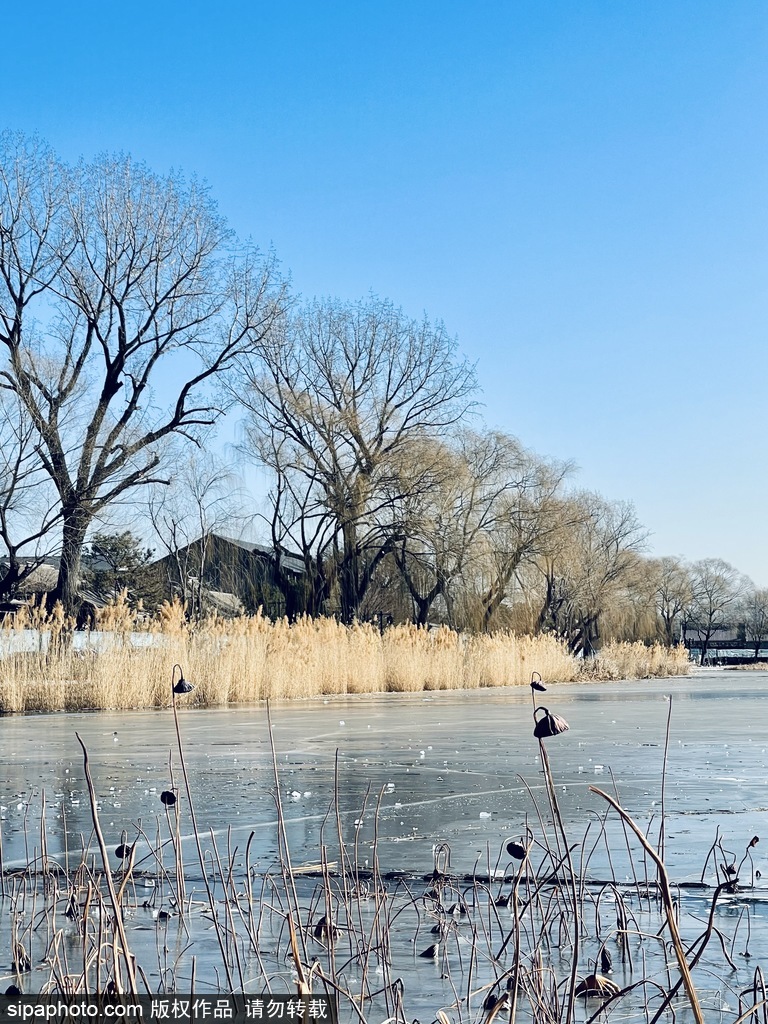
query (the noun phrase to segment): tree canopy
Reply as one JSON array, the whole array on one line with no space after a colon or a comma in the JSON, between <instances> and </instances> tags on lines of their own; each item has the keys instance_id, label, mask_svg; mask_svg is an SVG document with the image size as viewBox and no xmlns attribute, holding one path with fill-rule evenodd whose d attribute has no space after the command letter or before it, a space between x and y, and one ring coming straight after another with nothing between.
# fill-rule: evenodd
<instances>
[{"instance_id":1,"label":"tree canopy","mask_svg":"<svg viewBox=\"0 0 768 1024\"><path fill-rule=\"evenodd\" d=\"M220 412L204 386L228 368L237 354L267 332L281 310L285 296L273 262L250 247L238 247L205 187L173 173L162 177L128 157L105 157L68 167L40 141L5 132L0 137L0 342L7 359L0 372L0 387L13 394L35 431L38 457L57 494L62 533L58 594L68 612L76 610L80 554L86 533L98 514L125 494L164 477L164 443L175 434L191 437L215 422Z\"/></svg>"}]
</instances>

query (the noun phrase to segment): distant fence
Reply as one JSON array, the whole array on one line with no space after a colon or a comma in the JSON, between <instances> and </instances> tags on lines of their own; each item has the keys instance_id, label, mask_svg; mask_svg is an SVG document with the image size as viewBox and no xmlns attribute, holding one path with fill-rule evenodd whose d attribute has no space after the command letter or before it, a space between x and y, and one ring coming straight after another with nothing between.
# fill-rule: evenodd
<instances>
[{"instance_id":1,"label":"distant fence","mask_svg":"<svg viewBox=\"0 0 768 1024\"><path fill-rule=\"evenodd\" d=\"M721 641L711 640L707 647L706 658L706 663L735 664L752 661L761 661L768 660L768 640L764 645L762 642L755 655L755 642L732 640ZM703 640L693 639L685 639L685 645L689 651L692 658L700 659L704 645Z\"/></svg>"},{"instance_id":2,"label":"distant fence","mask_svg":"<svg viewBox=\"0 0 768 1024\"><path fill-rule=\"evenodd\" d=\"M124 646L128 644L136 648L145 647L164 642L162 636L156 633L142 632L117 633L112 631L79 630L72 632L71 645L73 650L84 652L89 651L100 652ZM0 631L0 657L20 653L48 653L51 631L43 630L25 629Z\"/></svg>"}]
</instances>

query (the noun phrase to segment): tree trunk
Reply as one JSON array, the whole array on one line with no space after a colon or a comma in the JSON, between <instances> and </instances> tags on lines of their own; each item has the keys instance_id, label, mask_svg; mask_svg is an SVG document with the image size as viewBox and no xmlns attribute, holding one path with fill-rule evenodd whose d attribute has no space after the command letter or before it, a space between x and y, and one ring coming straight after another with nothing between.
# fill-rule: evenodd
<instances>
[{"instance_id":1,"label":"tree trunk","mask_svg":"<svg viewBox=\"0 0 768 1024\"><path fill-rule=\"evenodd\" d=\"M341 620L345 625L350 625L358 615L359 605L359 554L356 533L353 527L345 527L343 531L343 546L341 562L339 569Z\"/></svg>"},{"instance_id":2,"label":"tree trunk","mask_svg":"<svg viewBox=\"0 0 768 1024\"><path fill-rule=\"evenodd\" d=\"M705 666L706 658L708 653L709 645L709 636L706 636L703 641L701 650L700 661L701 666Z\"/></svg>"},{"instance_id":3,"label":"tree trunk","mask_svg":"<svg viewBox=\"0 0 768 1024\"><path fill-rule=\"evenodd\" d=\"M437 598L445 589L445 580L438 572L438 577L426 595L420 593L408 566L408 558L404 541L401 550L393 549L396 563L409 591L415 610L415 625L424 626L428 624L431 608Z\"/></svg>"},{"instance_id":4,"label":"tree trunk","mask_svg":"<svg viewBox=\"0 0 768 1024\"><path fill-rule=\"evenodd\" d=\"M333 588L334 578L334 564L332 564L329 572L326 560L320 552L314 559L305 552L304 562L307 582L305 586L303 612L311 618L318 617L324 613Z\"/></svg>"},{"instance_id":5,"label":"tree trunk","mask_svg":"<svg viewBox=\"0 0 768 1024\"><path fill-rule=\"evenodd\" d=\"M483 606L483 615L482 630L486 633L490 631L492 619L500 606L506 594L506 588L511 577L511 572L505 573L499 575L499 576L489 588L482 600Z\"/></svg>"},{"instance_id":6,"label":"tree trunk","mask_svg":"<svg viewBox=\"0 0 768 1024\"><path fill-rule=\"evenodd\" d=\"M576 656L585 654L584 635L581 627L577 627L567 634L567 643L570 653Z\"/></svg>"},{"instance_id":7,"label":"tree trunk","mask_svg":"<svg viewBox=\"0 0 768 1024\"><path fill-rule=\"evenodd\" d=\"M483 632L489 632L492 620L506 596L507 588L522 559L516 552L498 571L496 578L490 586L483 599Z\"/></svg>"},{"instance_id":8,"label":"tree trunk","mask_svg":"<svg viewBox=\"0 0 768 1024\"><path fill-rule=\"evenodd\" d=\"M413 596L413 598L416 609L416 625L421 626L427 626L429 619L429 614L432 602L427 597L426 599Z\"/></svg>"},{"instance_id":9,"label":"tree trunk","mask_svg":"<svg viewBox=\"0 0 768 1024\"><path fill-rule=\"evenodd\" d=\"M537 618L535 629L536 634L543 632L546 628L549 631L558 631L558 613L564 602L556 597L554 580L548 575L546 575L546 592L543 603Z\"/></svg>"},{"instance_id":10,"label":"tree trunk","mask_svg":"<svg viewBox=\"0 0 768 1024\"><path fill-rule=\"evenodd\" d=\"M585 655L594 655L596 652L596 645L600 640L599 623L600 612L595 615L587 617L584 630L585 642Z\"/></svg>"},{"instance_id":11,"label":"tree trunk","mask_svg":"<svg viewBox=\"0 0 768 1024\"><path fill-rule=\"evenodd\" d=\"M275 549L269 557L271 570L270 575L270 581L282 596L284 603L285 615L289 622L293 622L301 615L306 613L314 618L315 612L314 603L312 599L314 589L312 577L297 578L283 569L283 552L279 549Z\"/></svg>"},{"instance_id":12,"label":"tree trunk","mask_svg":"<svg viewBox=\"0 0 768 1024\"><path fill-rule=\"evenodd\" d=\"M6 571L0 580L0 599L7 597L12 598L19 583L29 574L22 569L21 562L15 554L11 553L7 558L8 563Z\"/></svg>"},{"instance_id":13,"label":"tree trunk","mask_svg":"<svg viewBox=\"0 0 768 1024\"><path fill-rule=\"evenodd\" d=\"M92 517L80 507L73 509L64 509L63 524L62 548L57 585L52 595L53 602L60 601L67 616L77 617L81 602L79 592L81 555L86 533Z\"/></svg>"}]
</instances>

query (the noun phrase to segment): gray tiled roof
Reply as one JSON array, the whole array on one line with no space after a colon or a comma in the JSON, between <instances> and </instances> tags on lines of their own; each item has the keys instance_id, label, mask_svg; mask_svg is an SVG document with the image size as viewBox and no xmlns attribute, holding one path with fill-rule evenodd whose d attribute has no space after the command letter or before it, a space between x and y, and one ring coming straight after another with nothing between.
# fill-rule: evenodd
<instances>
[{"instance_id":1,"label":"gray tiled roof","mask_svg":"<svg viewBox=\"0 0 768 1024\"><path fill-rule=\"evenodd\" d=\"M232 538L221 534L213 534L220 540L233 545L239 547L248 552L261 554L265 557L271 557L273 554L273 547L255 542ZM283 553L282 560L283 567L289 572L302 573L305 571L304 559L300 555L289 553Z\"/></svg>"},{"instance_id":2,"label":"gray tiled roof","mask_svg":"<svg viewBox=\"0 0 768 1024\"><path fill-rule=\"evenodd\" d=\"M36 593L49 592L56 588L59 573L58 566L58 560L47 559L37 566L14 588L17 595L25 597Z\"/></svg>"}]
</instances>

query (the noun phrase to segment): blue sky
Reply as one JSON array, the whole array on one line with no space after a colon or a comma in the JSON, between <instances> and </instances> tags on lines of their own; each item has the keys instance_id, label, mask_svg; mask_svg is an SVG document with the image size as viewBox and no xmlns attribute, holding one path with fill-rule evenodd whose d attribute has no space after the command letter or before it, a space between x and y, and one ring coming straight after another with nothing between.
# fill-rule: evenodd
<instances>
[{"instance_id":1,"label":"blue sky","mask_svg":"<svg viewBox=\"0 0 768 1024\"><path fill-rule=\"evenodd\" d=\"M577 461L579 485L634 502L656 553L722 557L768 586L766 427L767 350L768 10L761 1L506 2L274 3L98 3L6 5L0 80L4 126L42 134L65 159L110 150L128 151L160 172L175 166L206 179L235 230L275 249L299 293L357 298L371 291L391 298L415 316L440 317L478 367L488 423L513 432L541 453Z\"/></svg>"}]
</instances>

